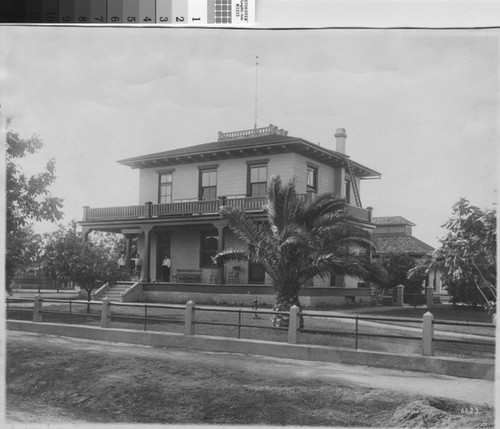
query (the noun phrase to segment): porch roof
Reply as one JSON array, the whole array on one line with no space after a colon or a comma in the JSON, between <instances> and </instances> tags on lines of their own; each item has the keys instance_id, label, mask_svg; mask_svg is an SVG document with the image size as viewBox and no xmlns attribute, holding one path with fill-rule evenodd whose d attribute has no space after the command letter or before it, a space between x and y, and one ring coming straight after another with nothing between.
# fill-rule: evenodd
<instances>
[{"instance_id":1,"label":"porch roof","mask_svg":"<svg viewBox=\"0 0 500 429\"><path fill-rule=\"evenodd\" d=\"M277 153L294 152L335 167L342 167L349 156L318 145L301 138L284 135L272 135L261 135L253 137L227 139L150 154L119 160L118 163L134 168L144 168L170 166L187 163L211 161L232 158L266 155ZM351 160L352 165L356 176L362 178L378 178L382 175L376 171Z\"/></svg>"}]
</instances>

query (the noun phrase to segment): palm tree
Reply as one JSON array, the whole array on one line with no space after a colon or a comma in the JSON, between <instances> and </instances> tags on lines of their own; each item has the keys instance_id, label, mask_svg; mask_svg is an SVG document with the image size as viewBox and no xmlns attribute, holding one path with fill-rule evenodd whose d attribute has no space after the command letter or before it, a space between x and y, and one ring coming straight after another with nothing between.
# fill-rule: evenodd
<instances>
[{"instance_id":1,"label":"palm tree","mask_svg":"<svg viewBox=\"0 0 500 429\"><path fill-rule=\"evenodd\" d=\"M228 223L229 227L247 247L222 250L214 258L214 262L219 264L230 259L239 259L261 264L272 280L277 294L274 311L287 313L294 304L301 308L299 294L304 285L315 276L326 277L332 274L345 275L360 279L367 279L370 275L370 265L359 257L359 249L373 247L368 232L348 222L345 200L330 193L320 194L313 201L309 201L296 193L295 184L293 179L284 185L278 175L270 180L267 191L267 222L257 222L248 214L238 209L226 206L221 208L221 215ZM286 316L277 314L273 318L273 325L286 326L289 320Z\"/></svg>"}]
</instances>

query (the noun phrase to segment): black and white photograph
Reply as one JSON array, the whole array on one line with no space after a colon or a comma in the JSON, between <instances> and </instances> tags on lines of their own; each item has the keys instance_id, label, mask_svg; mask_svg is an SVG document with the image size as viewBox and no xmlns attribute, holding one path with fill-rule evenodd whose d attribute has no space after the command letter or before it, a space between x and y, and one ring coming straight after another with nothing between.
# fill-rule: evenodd
<instances>
[{"instance_id":1,"label":"black and white photograph","mask_svg":"<svg viewBox=\"0 0 500 429\"><path fill-rule=\"evenodd\" d=\"M499 28L227 28L1 25L0 30L0 119L5 142L4 341L5 380L4 427L130 427L139 425L448 428L495 428L496 270L496 216L499 127Z\"/></svg>"}]
</instances>

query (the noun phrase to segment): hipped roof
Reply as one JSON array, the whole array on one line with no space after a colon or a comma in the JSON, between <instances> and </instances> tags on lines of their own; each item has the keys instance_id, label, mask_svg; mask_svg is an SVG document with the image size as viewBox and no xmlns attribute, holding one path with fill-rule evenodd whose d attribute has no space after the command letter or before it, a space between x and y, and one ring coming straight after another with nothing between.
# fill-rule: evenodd
<instances>
[{"instance_id":1,"label":"hipped roof","mask_svg":"<svg viewBox=\"0 0 500 429\"><path fill-rule=\"evenodd\" d=\"M382 226L397 225L401 225L416 226L415 224L405 218L401 216L388 216L386 217L373 217L372 219L372 223Z\"/></svg>"},{"instance_id":2,"label":"hipped roof","mask_svg":"<svg viewBox=\"0 0 500 429\"><path fill-rule=\"evenodd\" d=\"M344 166L349 156L318 145L301 138L279 135L262 135L254 137L218 141L191 146L129 158L117 161L122 164L134 168L164 167L188 163L213 161L231 158L237 158L253 156L262 156L279 153L290 152L298 153L320 162L336 167ZM376 171L351 160L352 165L356 176L362 178L380 178L380 173Z\"/></svg>"},{"instance_id":3,"label":"hipped roof","mask_svg":"<svg viewBox=\"0 0 500 429\"><path fill-rule=\"evenodd\" d=\"M414 255L426 255L431 253L435 250L433 247L414 237L409 235L396 235L398 234L390 235L391 234L383 235L373 235L372 239L375 246L375 254L394 253L404 253Z\"/></svg>"}]
</instances>

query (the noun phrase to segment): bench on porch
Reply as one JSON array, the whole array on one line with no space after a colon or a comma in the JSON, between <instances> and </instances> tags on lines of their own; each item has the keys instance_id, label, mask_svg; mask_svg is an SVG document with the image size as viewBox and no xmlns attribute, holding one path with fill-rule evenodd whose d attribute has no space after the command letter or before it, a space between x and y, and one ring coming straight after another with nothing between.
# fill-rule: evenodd
<instances>
[{"instance_id":1,"label":"bench on porch","mask_svg":"<svg viewBox=\"0 0 500 429\"><path fill-rule=\"evenodd\" d=\"M176 271L176 275L172 276L172 281L174 282L191 283L201 283L201 270L187 269L177 269Z\"/></svg>"}]
</instances>

